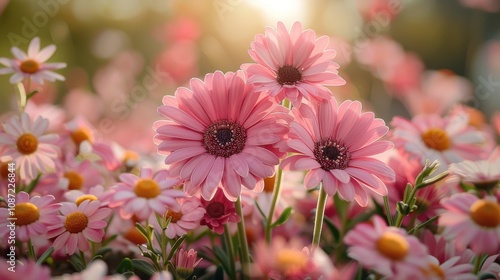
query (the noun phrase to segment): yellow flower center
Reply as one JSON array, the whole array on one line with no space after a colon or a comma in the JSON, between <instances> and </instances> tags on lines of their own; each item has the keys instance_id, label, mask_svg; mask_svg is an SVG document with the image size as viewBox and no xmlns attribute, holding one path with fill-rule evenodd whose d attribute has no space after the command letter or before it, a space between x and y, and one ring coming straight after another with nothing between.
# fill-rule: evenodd
<instances>
[{"instance_id":1,"label":"yellow flower center","mask_svg":"<svg viewBox=\"0 0 500 280\"><path fill-rule=\"evenodd\" d=\"M83 201L87 200L94 201L99 199L95 196L91 194L86 194L84 195L83 195L77 198L75 202L78 207Z\"/></svg>"},{"instance_id":2,"label":"yellow flower center","mask_svg":"<svg viewBox=\"0 0 500 280\"><path fill-rule=\"evenodd\" d=\"M122 162L127 163L129 161L135 162L139 160L139 156L136 152L128 150L126 150L123 156Z\"/></svg>"},{"instance_id":3,"label":"yellow flower center","mask_svg":"<svg viewBox=\"0 0 500 280\"><path fill-rule=\"evenodd\" d=\"M27 59L23 61L22 61L19 67L20 67L20 70L25 73L30 74L36 73L40 68L40 64L36 61L31 59Z\"/></svg>"},{"instance_id":4,"label":"yellow flower center","mask_svg":"<svg viewBox=\"0 0 500 280\"><path fill-rule=\"evenodd\" d=\"M64 225L65 228L68 232L73 233L77 233L81 232L87 227L88 223L88 218L84 213L80 212L73 212L68 215L65 220Z\"/></svg>"},{"instance_id":5,"label":"yellow flower center","mask_svg":"<svg viewBox=\"0 0 500 280\"><path fill-rule=\"evenodd\" d=\"M17 139L16 144L18 151L23 154L26 155L34 153L37 150L38 146L38 141L36 137L32 134L28 133L24 133L26 134L23 134Z\"/></svg>"},{"instance_id":6,"label":"yellow flower center","mask_svg":"<svg viewBox=\"0 0 500 280\"><path fill-rule=\"evenodd\" d=\"M37 206L29 202L24 202L26 203L20 203L16 204L15 209L15 218L17 218L17 220L15 221L17 225L22 226L28 225L38 220L40 216L40 214L39 210Z\"/></svg>"},{"instance_id":7,"label":"yellow flower center","mask_svg":"<svg viewBox=\"0 0 500 280\"><path fill-rule=\"evenodd\" d=\"M449 137L445 131L441 129L437 128L430 128L430 129L423 133L422 135L422 139L426 146L432 149L434 149L440 151L447 150L451 145L451 141Z\"/></svg>"},{"instance_id":8,"label":"yellow flower center","mask_svg":"<svg viewBox=\"0 0 500 280\"><path fill-rule=\"evenodd\" d=\"M161 193L161 189L155 181L151 179L140 179L136 184L134 190L135 194L140 197L147 198L147 199L156 197Z\"/></svg>"},{"instance_id":9,"label":"yellow flower center","mask_svg":"<svg viewBox=\"0 0 500 280\"><path fill-rule=\"evenodd\" d=\"M287 273L288 272L300 270L306 267L308 261L306 256L300 251L289 249L284 249L279 252L277 256L277 265L280 271Z\"/></svg>"},{"instance_id":10,"label":"yellow flower center","mask_svg":"<svg viewBox=\"0 0 500 280\"><path fill-rule=\"evenodd\" d=\"M472 204L470 208L470 214L473 221L477 224L484 227L494 228L500 225L500 205L494 202L486 200L478 200Z\"/></svg>"},{"instance_id":11,"label":"yellow flower center","mask_svg":"<svg viewBox=\"0 0 500 280\"><path fill-rule=\"evenodd\" d=\"M168 210L166 214L166 218L167 220L170 216L171 218L171 223L175 223L181 219L183 215L181 212L175 212L171 210Z\"/></svg>"},{"instance_id":12,"label":"yellow flower center","mask_svg":"<svg viewBox=\"0 0 500 280\"><path fill-rule=\"evenodd\" d=\"M128 230L127 230L123 236L126 239L134 244L139 245L144 244L148 241L147 240L137 228L133 227Z\"/></svg>"},{"instance_id":13,"label":"yellow flower center","mask_svg":"<svg viewBox=\"0 0 500 280\"><path fill-rule=\"evenodd\" d=\"M404 237L399 234L392 232L388 231L383 234L376 242L376 249L383 255L392 260L396 261L401 260L405 258L409 251L409 243Z\"/></svg>"},{"instance_id":14,"label":"yellow flower center","mask_svg":"<svg viewBox=\"0 0 500 280\"><path fill-rule=\"evenodd\" d=\"M82 127L76 130L71 133L71 137L74 142L77 146L81 146L80 145L83 141L87 141L91 143L93 142L93 139L92 134L90 130L84 127Z\"/></svg>"},{"instance_id":15,"label":"yellow flower center","mask_svg":"<svg viewBox=\"0 0 500 280\"><path fill-rule=\"evenodd\" d=\"M70 190L80 190L83 185L84 181L84 177L80 174L77 172L73 171L69 171L65 173L64 172L64 177L68 179L69 183L68 188Z\"/></svg>"},{"instance_id":16,"label":"yellow flower center","mask_svg":"<svg viewBox=\"0 0 500 280\"><path fill-rule=\"evenodd\" d=\"M275 176L265 178L264 181L264 192L269 193L273 193L274 188L275 184L276 175L273 175Z\"/></svg>"},{"instance_id":17,"label":"yellow flower center","mask_svg":"<svg viewBox=\"0 0 500 280\"><path fill-rule=\"evenodd\" d=\"M428 276L432 276L437 277L440 279L445 280L446 278L446 276L443 270L437 265L431 262L427 268L428 269L423 269L424 275Z\"/></svg>"},{"instance_id":18,"label":"yellow flower center","mask_svg":"<svg viewBox=\"0 0 500 280\"><path fill-rule=\"evenodd\" d=\"M0 167L0 177L4 178L8 178L9 173L10 173L8 165L8 162L1 162Z\"/></svg>"}]
</instances>

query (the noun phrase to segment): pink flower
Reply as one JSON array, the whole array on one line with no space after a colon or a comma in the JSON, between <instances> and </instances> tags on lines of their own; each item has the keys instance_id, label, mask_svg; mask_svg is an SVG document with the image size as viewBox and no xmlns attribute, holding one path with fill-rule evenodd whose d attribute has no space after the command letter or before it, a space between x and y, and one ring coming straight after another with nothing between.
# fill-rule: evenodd
<instances>
[{"instance_id":1,"label":"pink flower","mask_svg":"<svg viewBox=\"0 0 500 280\"><path fill-rule=\"evenodd\" d=\"M240 221L240 217L236 214L234 203L230 201L224 196L223 191L219 188L216 192L212 200L208 201L202 198L201 203L206 211L200 223L201 225L205 225L218 234L222 234L224 231L224 225L228 223L236 223Z\"/></svg>"},{"instance_id":2,"label":"pink flower","mask_svg":"<svg viewBox=\"0 0 500 280\"><path fill-rule=\"evenodd\" d=\"M18 261L15 266L13 271L10 270L11 266L7 260L3 259L0 263L0 279L5 280L17 280L21 279L30 280L34 279L39 280L51 280L51 269L47 266L43 266L38 264L32 260L23 259Z\"/></svg>"},{"instance_id":3,"label":"pink flower","mask_svg":"<svg viewBox=\"0 0 500 280\"><path fill-rule=\"evenodd\" d=\"M89 241L100 243L104 234L104 228L108 225L104 219L111 213L111 209L107 208L101 208L101 201L94 201L86 200L77 206L76 204L68 202L63 202L60 211L62 215L59 215L59 223L49 227L48 238L55 238L53 245L56 251L64 247L67 254L70 255L74 254L78 248L81 252L85 252L89 250Z\"/></svg>"},{"instance_id":4,"label":"pink flower","mask_svg":"<svg viewBox=\"0 0 500 280\"><path fill-rule=\"evenodd\" d=\"M171 178L165 169L154 174L152 169L148 168L143 168L140 173L139 177L133 174L125 173L119 175L120 182L113 186L111 190L109 206L113 208L119 207L119 212L122 218L126 219L135 215L141 220L147 220L151 214L156 213L162 215L169 209L175 211L179 211L179 205L175 198L184 197L184 192L172 188L180 183L179 179Z\"/></svg>"},{"instance_id":5,"label":"pink flower","mask_svg":"<svg viewBox=\"0 0 500 280\"><path fill-rule=\"evenodd\" d=\"M392 143L384 140L377 141L387 132L388 128L381 119L376 119L372 112L361 113L361 102L346 100L338 108L335 98L308 105L304 104L299 108L295 108L291 111L295 117L295 121L291 123L290 139L287 143L289 152L297 153L282 161L281 165L284 170L308 170L304 180L305 188L311 189L317 186L321 181L327 194L332 195L338 192L341 198L348 201L356 200L359 205L366 206L368 202L368 190L382 196L387 195L387 189L382 180L394 181L395 176L394 171L385 164L373 157L392 148Z\"/></svg>"},{"instance_id":6,"label":"pink flower","mask_svg":"<svg viewBox=\"0 0 500 280\"><path fill-rule=\"evenodd\" d=\"M331 99L331 93L325 86L343 86L345 82L338 74L339 65L332 61L336 54L335 50L328 48L329 39L326 35L318 38L313 30L302 30L301 22L295 22L289 33L282 22L278 22L276 30L268 27L264 35L259 34L251 44L249 54L256 63L252 64L244 64L240 67L247 73L249 83L255 84L260 91L269 92L270 96L275 97L277 102L281 102L285 98L289 99L295 107L299 107L303 98L308 100L315 99Z\"/></svg>"},{"instance_id":7,"label":"pink flower","mask_svg":"<svg viewBox=\"0 0 500 280\"><path fill-rule=\"evenodd\" d=\"M416 239L416 237L408 235L404 229L393 227L388 227L382 218L375 216L372 224L368 223L360 223L352 230L348 232L345 238L345 243L349 246L348 251L348 255L359 262L364 267L375 271L392 279L408 279L409 276L422 275L422 270L426 268L427 264L427 248Z\"/></svg>"},{"instance_id":8,"label":"pink flower","mask_svg":"<svg viewBox=\"0 0 500 280\"><path fill-rule=\"evenodd\" d=\"M107 193L105 193L104 188L102 185L97 185L95 186L90 188L88 192L83 192L80 190L73 190L67 191L64 195L64 196L67 201L75 203L77 205L81 204L83 201L88 200L92 201L97 200L101 201L101 207L103 206L107 206L108 202L107 199L108 201Z\"/></svg>"},{"instance_id":9,"label":"pink flower","mask_svg":"<svg viewBox=\"0 0 500 280\"><path fill-rule=\"evenodd\" d=\"M428 256L427 261L427 267L423 268L423 275L425 279L432 280L453 279L470 280L474 280L478 277L472 273L473 269L473 265L469 263L460 263L460 256L453 257L444 262L440 264L436 258L432 256ZM417 277L413 277L409 276L411 277L405 279L413 280L412 279L416 280L423 279L421 276Z\"/></svg>"},{"instance_id":10,"label":"pink flower","mask_svg":"<svg viewBox=\"0 0 500 280\"><path fill-rule=\"evenodd\" d=\"M477 188L482 189L489 190L493 189L497 186L500 181L500 159L492 160L494 159L487 159L489 160L471 161L466 160L458 163L454 163L449 166L449 170L451 174L450 178L446 181L459 181L475 185Z\"/></svg>"},{"instance_id":11,"label":"pink flower","mask_svg":"<svg viewBox=\"0 0 500 280\"><path fill-rule=\"evenodd\" d=\"M285 120L290 119L284 108L270 101L265 95L256 93L251 85L247 84L242 71L224 74L219 71L212 74L207 74L204 81L192 79L190 83L191 89L178 88L174 96L165 96L158 110L167 120L158 121L153 125L157 133L154 139L160 154L167 155L165 163L169 165L171 174L185 180L184 187L188 195L193 195L201 189L201 195L206 200L212 199L220 184L227 198L234 202L239 197L242 185L257 192L262 191L262 179L273 175L282 153L272 146L281 141L288 130Z\"/></svg>"},{"instance_id":12,"label":"pink flower","mask_svg":"<svg viewBox=\"0 0 500 280\"><path fill-rule=\"evenodd\" d=\"M189 279L189 277L193 273L194 269L199 263L203 258L197 258L197 251L191 248L188 252L181 247L176 253L175 257L172 261L176 271L176 274L179 275L180 279Z\"/></svg>"},{"instance_id":13,"label":"pink flower","mask_svg":"<svg viewBox=\"0 0 500 280\"><path fill-rule=\"evenodd\" d=\"M483 253L493 254L498 252L500 248L500 205L494 197L486 197L482 199L468 193L459 193L442 200L442 204L446 211L439 217L439 225L444 227L443 235L450 239L453 239L459 248L466 248L468 245L476 254Z\"/></svg>"},{"instance_id":14,"label":"pink flower","mask_svg":"<svg viewBox=\"0 0 500 280\"><path fill-rule=\"evenodd\" d=\"M0 58L0 63L8 68L0 69L0 74L14 73L10 79L10 83L15 84L20 82L25 78L29 78L36 83L42 85L44 80L52 81L59 80L64 80L64 77L52 71L66 67L66 63L45 63L53 54L56 49L56 45L50 45L40 50L40 37L34 37L29 45L27 54L15 46L11 50L15 58L14 59Z\"/></svg>"},{"instance_id":15,"label":"pink flower","mask_svg":"<svg viewBox=\"0 0 500 280\"><path fill-rule=\"evenodd\" d=\"M47 233L47 227L58 222L57 215L57 210L61 207L61 203L54 203L55 198L51 195L39 196L31 196L27 193L22 191L17 194L14 215L12 216L7 208L0 208L0 236L6 236L9 232L8 224L11 222L8 218L17 218L12 222L16 222L16 238L23 242L27 242L29 239L34 238Z\"/></svg>"},{"instance_id":16,"label":"pink flower","mask_svg":"<svg viewBox=\"0 0 500 280\"><path fill-rule=\"evenodd\" d=\"M63 173L59 175L62 176L61 183L66 191L76 190L80 190L86 192L92 187L104 183L103 177L97 168L88 160L84 160L80 162L76 160L72 154L68 154L61 173Z\"/></svg>"},{"instance_id":17,"label":"pink flower","mask_svg":"<svg viewBox=\"0 0 500 280\"><path fill-rule=\"evenodd\" d=\"M107 276L108 270L108 266L103 260L97 259L91 262L83 271L69 275L70 274L64 274L64 275L52 278L54 280L80 280L84 279L103 280L141 280L136 274L130 277L125 277L124 275L118 274L111 275Z\"/></svg>"},{"instance_id":18,"label":"pink flower","mask_svg":"<svg viewBox=\"0 0 500 280\"><path fill-rule=\"evenodd\" d=\"M0 144L8 145L8 149L5 155L10 155L16 161L16 165L20 172L21 178L25 180L31 180L36 178L39 173L44 173L55 169L55 161L58 155L57 149L54 145L58 138L57 134L50 134L44 135L49 123L46 119L39 117L32 123L29 116L25 113L21 113L21 116L13 116L3 125L4 133L0 133Z\"/></svg>"},{"instance_id":19,"label":"pink flower","mask_svg":"<svg viewBox=\"0 0 500 280\"><path fill-rule=\"evenodd\" d=\"M417 115L412 120L408 120L401 117L395 117L390 124L395 128L392 132L392 140L397 148L414 157L419 159L423 165L427 159L432 162L437 160L441 163L438 172L445 171L449 164L459 162L465 159L473 160L478 159L485 158L489 152L485 144L485 138L484 134L476 130L468 124L468 118L463 115L451 117L441 117L437 115Z\"/></svg>"}]
</instances>

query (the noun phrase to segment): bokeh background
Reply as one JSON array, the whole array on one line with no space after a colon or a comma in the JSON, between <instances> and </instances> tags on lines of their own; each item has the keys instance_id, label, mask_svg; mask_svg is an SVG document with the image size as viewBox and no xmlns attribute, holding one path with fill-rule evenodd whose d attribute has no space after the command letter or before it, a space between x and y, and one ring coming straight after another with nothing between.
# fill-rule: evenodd
<instances>
[{"instance_id":1,"label":"bokeh background","mask_svg":"<svg viewBox=\"0 0 500 280\"><path fill-rule=\"evenodd\" d=\"M151 125L159 116L156 111L163 95L173 94L177 87L186 85L192 77L201 77L216 70L237 71L242 63L252 62L247 52L255 35L264 32L266 26L275 27L278 21L283 21L289 28L294 21L301 21L304 27L331 38L331 46L337 50L337 62L341 65L340 74L347 82L346 86L331 88L338 99L360 99L366 109L374 110L378 116L389 122L394 115L410 116L454 99L482 111L489 121L500 108L500 0L244 0L0 0L0 57L12 57L10 49L13 45L26 50L31 39L36 36L41 37L42 47L55 43L58 49L49 62L66 62L69 66L56 72L66 76L66 81L29 86L42 90L33 100L42 112L59 115L62 121L68 121L78 115L83 116L96 127L101 137L144 152L154 151ZM15 87L9 83L9 74L0 77L0 112L4 117L15 111ZM408 98L408 94L428 92L426 102ZM418 109L411 107L418 103Z\"/></svg>"}]
</instances>

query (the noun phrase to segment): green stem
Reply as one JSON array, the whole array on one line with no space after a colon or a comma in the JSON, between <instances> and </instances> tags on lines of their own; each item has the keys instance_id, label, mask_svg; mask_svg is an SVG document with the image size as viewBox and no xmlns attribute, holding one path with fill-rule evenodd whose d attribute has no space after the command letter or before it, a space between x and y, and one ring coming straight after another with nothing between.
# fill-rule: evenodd
<instances>
[{"instance_id":1,"label":"green stem","mask_svg":"<svg viewBox=\"0 0 500 280\"><path fill-rule=\"evenodd\" d=\"M265 235L266 241L268 244L271 242L272 230L272 226L271 228L273 217L274 217L274 213L278 199L279 199L281 186L282 176L283 172L281 168L279 168L277 172L276 180L277 180L276 184L273 190L273 195L271 205L267 216L265 230Z\"/></svg>"},{"instance_id":2,"label":"green stem","mask_svg":"<svg viewBox=\"0 0 500 280\"><path fill-rule=\"evenodd\" d=\"M241 197L239 197L235 203L235 207L236 213L240 216L240 220L237 224L238 230L238 234L240 245L241 251L242 279L250 279L250 258L249 249L247 241L245 226L244 221L244 217L242 211Z\"/></svg>"},{"instance_id":3,"label":"green stem","mask_svg":"<svg viewBox=\"0 0 500 280\"><path fill-rule=\"evenodd\" d=\"M485 254L479 254L475 256L474 267L474 268L473 272L476 276L477 274L481 268Z\"/></svg>"},{"instance_id":4,"label":"green stem","mask_svg":"<svg viewBox=\"0 0 500 280\"><path fill-rule=\"evenodd\" d=\"M226 223L224 226L224 238L223 240L230 260L235 260L234 253L234 248L231 236L228 225ZM230 267L231 271L228 271L229 277L232 279L236 279L236 275L235 271L236 271L235 267L235 263L234 261L230 261Z\"/></svg>"},{"instance_id":5,"label":"green stem","mask_svg":"<svg viewBox=\"0 0 500 280\"><path fill-rule=\"evenodd\" d=\"M383 198L384 200L385 214L386 214L389 226L394 226L394 222L393 218L391 214L390 204L389 203L388 196L384 196Z\"/></svg>"},{"instance_id":6,"label":"green stem","mask_svg":"<svg viewBox=\"0 0 500 280\"><path fill-rule=\"evenodd\" d=\"M313 249L320 246L319 245L320 241L323 222L324 218L324 214L326 203L327 196L326 192L325 192L322 184L321 183L319 190L319 194L318 199L315 216L313 235L312 245Z\"/></svg>"}]
</instances>

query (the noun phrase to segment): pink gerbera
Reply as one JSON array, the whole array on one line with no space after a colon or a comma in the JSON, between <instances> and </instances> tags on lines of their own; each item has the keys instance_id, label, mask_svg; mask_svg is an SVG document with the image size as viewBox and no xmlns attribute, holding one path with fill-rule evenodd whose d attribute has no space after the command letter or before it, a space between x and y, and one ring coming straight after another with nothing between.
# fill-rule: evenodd
<instances>
[{"instance_id":1,"label":"pink gerbera","mask_svg":"<svg viewBox=\"0 0 500 280\"><path fill-rule=\"evenodd\" d=\"M51 195L39 196L31 196L25 192L19 192L16 197L16 202L15 209L11 211L15 214L13 215L9 215L11 210L4 208L0 208L0 236L6 236L9 232L8 224L13 221L16 225L16 238L22 242L26 242L32 238L38 237L47 233L47 227L58 222L57 214L57 210L61 207L61 203L54 203L55 198ZM15 220L9 220L9 218L15 218Z\"/></svg>"},{"instance_id":2,"label":"pink gerbera","mask_svg":"<svg viewBox=\"0 0 500 280\"><path fill-rule=\"evenodd\" d=\"M158 110L167 120L158 121L153 125L157 133L154 138L160 154L168 155L164 162L170 165L171 176L180 176L185 182L184 187L188 195L193 195L201 189L201 195L206 200L211 200L220 184L227 198L234 201L240 196L242 186L259 192L263 190L262 179L273 175L281 153L273 146L281 141L288 130L286 121L289 117L285 109L271 101L263 94L256 93L254 88L246 82L242 71L224 74L219 71L212 74L207 74L204 81L192 79L190 83L191 89L178 88L174 96L165 96Z\"/></svg>"},{"instance_id":3,"label":"pink gerbera","mask_svg":"<svg viewBox=\"0 0 500 280\"><path fill-rule=\"evenodd\" d=\"M374 117L372 112L361 113L361 103L356 101L345 101L337 108L337 101L333 98L316 103L306 104L292 110L295 120L291 124L290 139L287 143L290 152L297 153L283 160L281 164L284 170L308 170L304 180L306 189L312 189L322 182L325 192L329 195L339 194L342 199L349 201L356 200L361 206L366 206L368 202L367 189L383 196L387 195L387 189L382 180L389 181L395 181L395 172L384 163L374 158L374 156L392 148L392 143L384 140L379 140L388 130L383 121Z\"/></svg>"},{"instance_id":4,"label":"pink gerbera","mask_svg":"<svg viewBox=\"0 0 500 280\"><path fill-rule=\"evenodd\" d=\"M27 54L15 46L11 50L15 58L14 59L0 58L0 63L8 68L0 69L0 74L15 73L10 79L10 83L15 84L20 82L25 78L29 78L36 83L42 85L44 80L52 81L59 80L64 80L64 77L52 71L66 67L66 63L45 63L54 53L56 49L56 45L50 45L40 50L40 37L34 37L29 45Z\"/></svg>"},{"instance_id":5,"label":"pink gerbera","mask_svg":"<svg viewBox=\"0 0 500 280\"><path fill-rule=\"evenodd\" d=\"M17 168L19 168L21 179L26 180L31 180L36 178L39 173L44 173L55 169L55 161L58 155L57 149L54 145L58 138L57 134L44 134L49 124L46 119L39 117L32 123L29 116L25 113L21 113L21 116L14 116L3 125L4 133L0 133L0 144L7 145L6 155L10 155L15 160Z\"/></svg>"},{"instance_id":6,"label":"pink gerbera","mask_svg":"<svg viewBox=\"0 0 500 280\"><path fill-rule=\"evenodd\" d=\"M119 208L119 212L123 219L127 219L135 215L141 220L147 220L152 213L156 213L162 215L169 209L175 211L179 211L179 205L175 198L184 197L184 192L172 188L180 183L179 179L169 177L168 171L164 170L158 172L154 174L152 169L148 168L143 168L140 173L139 177L133 174L125 173L119 175L120 182L111 188L109 207L114 208Z\"/></svg>"},{"instance_id":7,"label":"pink gerbera","mask_svg":"<svg viewBox=\"0 0 500 280\"><path fill-rule=\"evenodd\" d=\"M112 209L100 207L102 202L96 201L86 200L77 206L75 203L63 202L60 211L62 215L58 215L59 223L49 227L48 238L55 238L53 245L56 251L64 247L68 255L74 254L78 248L82 252L89 250L89 241L100 243L104 234L104 229L107 225L105 218L110 215Z\"/></svg>"},{"instance_id":8,"label":"pink gerbera","mask_svg":"<svg viewBox=\"0 0 500 280\"><path fill-rule=\"evenodd\" d=\"M203 217L200 222L201 225L205 225L218 234L222 234L224 231L224 225L228 223L236 223L240 221L240 218L236 212L235 204L227 199L224 195L222 190L219 187L218 190L215 194L212 200L208 201L202 198L201 203L206 211Z\"/></svg>"},{"instance_id":9,"label":"pink gerbera","mask_svg":"<svg viewBox=\"0 0 500 280\"><path fill-rule=\"evenodd\" d=\"M408 235L404 229L393 227L388 227L380 216L375 216L372 223L362 223L357 225L353 230L349 231L345 238L345 243L349 246L348 251L348 255L359 262L363 267L374 270L384 276L390 277L390 279L408 279L409 276L416 275L421 275L423 270L427 267L428 263L427 258L427 248L422 244L418 240L415 236Z\"/></svg>"},{"instance_id":10,"label":"pink gerbera","mask_svg":"<svg viewBox=\"0 0 500 280\"><path fill-rule=\"evenodd\" d=\"M449 166L449 170L451 175L448 181L459 181L470 184L473 184L476 188L484 190L490 190L495 189L498 185L500 181L500 159L493 160L492 158L487 160L473 161L466 160L458 163L454 163Z\"/></svg>"},{"instance_id":11,"label":"pink gerbera","mask_svg":"<svg viewBox=\"0 0 500 280\"><path fill-rule=\"evenodd\" d=\"M277 102L281 102L284 98L288 98L294 106L299 107L302 99L331 99L331 92L324 86L335 86L344 85L345 81L338 75L339 65L331 60L336 56L335 50L327 48L330 39L326 36L317 37L313 30L302 30L301 22L295 22L289 33L283 23L279 21L276 31L268 26L264 35L257 35L251 45L250 55L257 64L244 64L240 67L247 72L249 83L255 84L260 91L269 92L270 96L275 97Z\"/></svg>"},{"instance_id":12,"label":"pink gerbera","mask_svg":"<svg viewBox=\"0 0 500 280\"><path fill-rule=\"evenodd\" d=\"M180 211L175 211L171 209L167 210L165 214L166 218L171 218L170 222L165 232L168 238L172 239L177 236L181 236L194 229L199 226L199 222L203 217L206 211L201 205L198 198L192 197L194 198L188 198L180 202ZM150 216L149 220L152 225L157 223L155 216Z\"/></svg>"},{"instance_id":13,"label":"pink gerbera","mask_svg":"<svg viewBox=\"0 0 500 280\"><path fill-rule=\"evenodd\" d=\"M500 248L500 205L495 197L486 197L482 199L468 193L459 193L442 200L442 205L447 211L442 214L439 219L439 225L444 227L443 235L453 239L459 248L466 248L468 245L476 254L483 253L493 254L498 252Z\"/></svg>"}]
</instances>

